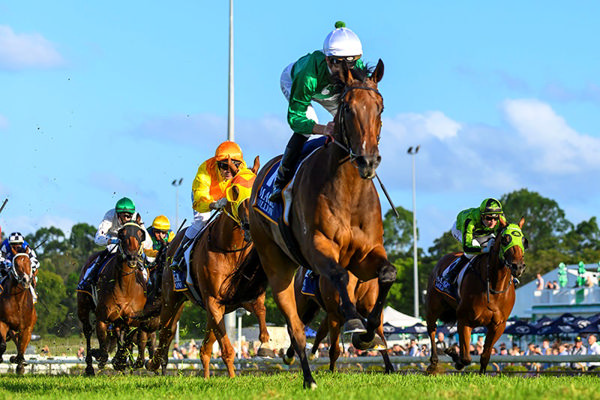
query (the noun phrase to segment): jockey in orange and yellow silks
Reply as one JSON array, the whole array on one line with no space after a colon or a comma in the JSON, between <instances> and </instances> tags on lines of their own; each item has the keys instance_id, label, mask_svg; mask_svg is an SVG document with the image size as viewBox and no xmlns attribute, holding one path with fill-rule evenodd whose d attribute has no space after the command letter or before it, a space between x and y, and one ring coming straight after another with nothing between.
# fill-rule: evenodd
<instances>
[{"instance_id":1,"label":"jockey in orange and yellow silks","mask_svg":"<svg viewBox=\"0 0 600 400\"><path fill-rule=\"evenodd\" d=\"M225 141L218 146L215 152L215 156L205 161L199 167L192 185L192 203L194 214L194 220L191 226L186 229L185 236L176 253L173 259L172 268L177 268L184 252L188 245L203 229L211 215L211 211L216 210L221 210L227 203L225 192L230 183L231 179L234 177L228 164L229 159L238 169L238 173L247 168L241 149L235 142L229 141Z\"/></svg>"}]
</instances>

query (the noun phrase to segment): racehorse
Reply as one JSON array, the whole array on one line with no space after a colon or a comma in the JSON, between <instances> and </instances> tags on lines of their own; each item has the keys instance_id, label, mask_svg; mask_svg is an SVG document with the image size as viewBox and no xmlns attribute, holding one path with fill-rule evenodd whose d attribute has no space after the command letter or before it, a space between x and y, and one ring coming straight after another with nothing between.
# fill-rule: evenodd
<instances>
[{"instance_id":1,"label":"racehorse","mask_svg":"<svg viewBox=\"0 0 600 400\"><path fill-rule=\"evenodd\" d=\"M220 292L224 281L238 266L251 250L253 245L248 228L249 201L250 191L260 164L257 156L251 170L239 170L229 161L234 176L226 190L227 206L206 227L195 244L190 255L190 272L193 283L199 290L201 305L207 310L207 319L206 334L200 350L200 354L204 370L204 378L210 378L210 361L214 341L218 341L230 378L235 376L233 361L235 353L226 332L223 315L236 309L240 305L255 314L258 318L260 330L259 339L263 345L269 342L269 335L266 326L266 309L264 305L265 298L264 294L254 301L235 304L229 307L222 306ZM154 357L147 364L147 369L156 371L161 364L164 373L168 356L168 352L184 303L188 298L197 303L190 289L184 293L174 291L173 276L171 270L165 270L163 281L163 300L160 321L159 345ZM183 235L183 231L174 240L168 257L172 257L178 243Z\"/></svg>"},{"instance_id":2,"label":"racehorse","mask_svg":"<svg viewBox=\"0 0 600 400\"><path fill-rule=\"evenodd\" d=\"M35 278L32 272L31 263L28 253L19 252L13 255L12 264L8 271L9 276L5 279L0 296L0 362L2 362L2 356L6 350L6 343L9 335L14 340L17 348L17 355L10 358L10 363L17 363L16 374L23 375L25 366L24 353L30 341L32 332L37 318L31 286Z\"/></svg>"},{"instance_id":3,"label":"racehorse","mask_svg":"<svg viewBox=\"0 0 600 400\"><path fill-rule=\"evenodd\" d=\"M339 310L339 295L327 279L319 277L318 293L313 296L302 293L303 282L306 271L305 267L300 267L295 276L294 286L297 309L302 322L306 325L312 320L321 307L326 310L327 315L320 323L311 351L311 360L315 356L319 345L329 332L330 341L329 354L331 372L335 371L335 365L340 353L339 339L341 327L343 320ZM355 294L357 311L366 318L374 307L378 294L377 280L373 279L366 282L361 282L350 272L349 277L348 292ZM384 360L386 373L394 372L394 368L387 351L382 349L380 353ZM291 345L283 355L284 363L290 365L294 360L294 350ZM387 348L387 343L384 334L382 321L376 332L380 339L383 347ZM353 339L358 338L354 335Z\"/></svg>"},{"instance_id":4,"label":"racehorse","mask_svg":"<svg viewBox=\"0 0 600 400\"><path fill-rule=\"evenodd\" d=\"M347 68L345 63L339 77L342 90L336 115L333 142L316 150L298 167L292 190L293 202L289 211L290 228L299 252L309 268L331 282L340 297L345 332L359 335L360 348L369 348L374 340L376 329L380 326L382 309L389 290L396 277L396 268L388 261L383 244L383 228L379 198L372 179L381 160L378 147L380 135L383 99L377 87L385 69L380 59L371 75L366 71ZM297 312L293 282L294 274L300 263L283 242L278 226L265 217L253 207L250 213L250 228L257 255L251 255L236 274L232 275L224 301L228 304L256 298L266 287L267 280L272 289L276 302L286 319L292 344L301 361L305 388L317 387L312 376L305 351L306 340L304 326ZM376 303L367 319L366 328L355 306L353 293L348 293L349 271L362 281L378 278L379 291ZM266 173L277 160L273 159L260 171L253 188L251 201L253 205Z\"/></svg>"},{"instance_id":5,"label":"racehorse","mask_svg":"<svg viewBox=\"0 0 600 400\"><path fill-rule=\"evenodd\" d=\"M145 233L141 225L141 220L138 215L137 222L127 222L118 232L119 244L117 254L106 262L98 282L98 301L95 308L90 294L77 292L78 304L78 316L82 324L87 345L86 358L86 375L94 375L93 356L98 360L100 369L104 367L108 359L108 348L109 344L108 331L109 324L117 334L117 351L113 359L113 367L118 370L122 370L127 366L126 352L133 338L133 332L129 328L140 326L139 316L142 312L146 302L146 286L142 271L144 267L142 242L145 238ZM96 316L96 332L99 343L99 349L91 349L91 343L92 328L89 318L89 314L92 310ZM81 272L83 278L86 267ZM124 337L124 344L120 338Z\"/></svg>"},{"instance_id":6,"label":"racehorse","mask_svg":"<svg viewBox=\"0 0 600 400\"><path fill-rule=\"evenodd\" d=\"M429 279L426 302L427 308L427 327L432 349L428 372L434 374L438 372L438 359L435 342L437 319L447 322L457 321L459 339L459 354L451 347L445 352L452 357L456 369L460 370L472 362L469 350L472 329L479 326L488 327L483 352L480 358L480 373L484 374L490 359L492 348L504 331L507 321L515 302L515 286L512 280L521 276L525 269L524 252L528 247L528 243L521 230L525 221L522 217L518 224L508 224L500 222L499 233L491 250L474 258L467 268L460 283L458 300L438 291L435 287L436 278L462 253L448 254L442 257L430 275Z\"/></svg>"}]
</instances>

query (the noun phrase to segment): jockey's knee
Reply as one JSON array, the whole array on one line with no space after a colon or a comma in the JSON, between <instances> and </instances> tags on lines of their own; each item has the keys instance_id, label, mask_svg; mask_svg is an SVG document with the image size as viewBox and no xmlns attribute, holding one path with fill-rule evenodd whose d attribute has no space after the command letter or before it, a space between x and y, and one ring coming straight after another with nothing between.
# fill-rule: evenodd
<instances>
[{"instance_id":1,"label":"jockey's knee","mask_svg":"<svg viewBox=\"0 0 600 400\"><path fill-rule=\"evenodd\" d=\"M392 264L388 263L382 267L380 270L378 275L378 279L380 284L390 284L396 281L397 271L396 269Z\"/></svg>"}]
</instances>

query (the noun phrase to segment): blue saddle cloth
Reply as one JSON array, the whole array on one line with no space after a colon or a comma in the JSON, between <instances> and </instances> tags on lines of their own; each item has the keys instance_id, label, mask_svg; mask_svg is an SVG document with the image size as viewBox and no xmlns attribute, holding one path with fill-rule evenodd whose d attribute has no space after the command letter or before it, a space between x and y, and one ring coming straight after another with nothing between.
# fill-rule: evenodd
<instances>
[{"instance_id":1,"label":"blue saddle cloth","mask_svg":"<svg viewBox=\"0 0 600 400\"><path fill-rule=\"evenodd\" d=\"M184 291L188 289L186 282L186 276L187 272L178 269L176 270L172 270L174 282L174 287L175 291Z\"/></svg>"},{"instance_id":2,"label":"blue saddle cloth","mask_svg":"<svg viewBox=\"0 0 600 400\"><path fill-rule=\"evenodd\" d=\"M283 203L270 202L269 198L273 191L273 187L276 179L277 173L281 160L281 158L273 164L266 174L255 199L254 207L273 223L277 224L283 213L284 206ZM321 137L307 141L304 145L298 165L310 154L316 149L326 144L327 137Z\"/></svg>"},{"instance_id":3,"label":"blue saddle cloth","mask_svg":"<svg viewBox=\"0 0 600 400\"><path fill-rule=\"evenodd\" d=\"M444 272L436 278L435 285L435 289L457 301L459 297L458 294L458 284L457 280L450 282L442 276L446 273L445 272L455 267L457 263L461 260L461 257L459 256L448 266ZM460 273L460 271L458 271L457 278ZM464 265L461 267L464 268Z\"/></svg>"},{"instance_id":4,"label":"blue saddle cloth","mask_svg":"<svg viewBox=\"0 0 600 400\"><path fill-rule=\"evenodd\" d=\"M301 294L312 296L316 296L316 294L318 283L318 275L314 274L312 271L308 270L305 274L301 290Z\"/></svg>"}]
</instances>

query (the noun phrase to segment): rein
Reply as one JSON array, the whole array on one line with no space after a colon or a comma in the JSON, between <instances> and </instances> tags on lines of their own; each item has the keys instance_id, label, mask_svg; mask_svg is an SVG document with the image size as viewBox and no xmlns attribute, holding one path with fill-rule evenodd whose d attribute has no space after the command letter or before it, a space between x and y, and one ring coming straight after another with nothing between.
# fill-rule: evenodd
<instances>
[{"instance_id":1,"label":"rein","mask_svg":"<svg viewBox=\"0 0 600 400\"><path fill-rule=\"evenodd\" d=\"M246 240L244 234L244 242L247 244L241 248L232 250L226 249L221 248L217 246L213 247L218 251L224 253L234 253L241 252L247 249L251 246L253 242L251 240L249 241ZM241 221L233 217L230 213L223 209L223 213L232 219L240 229L244 230ZM207 235L208 233L208 243L211 244L212 232L212 226L209 225Z\"/></svg>"},{"instance_id":2,"label":"rein","mask_svg":"<svg viewBox=\"0 0 600 400\"><path fill-rule=\"evenodd\" d=\"M31 282L33 273L31 274L22 273L24 274L22 276L18 273L15 266L16 260L19 257L25 257L30 258L28 254L24 253L18 253L13 257L13 261L12 261L10 270L11 274L18 285L20 284L25 290L25 285L29 282Z\"/></svg>"}]
</instances>

